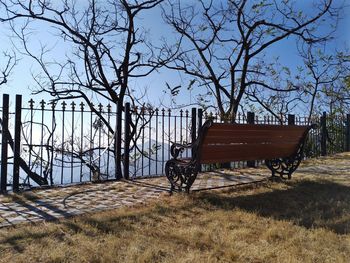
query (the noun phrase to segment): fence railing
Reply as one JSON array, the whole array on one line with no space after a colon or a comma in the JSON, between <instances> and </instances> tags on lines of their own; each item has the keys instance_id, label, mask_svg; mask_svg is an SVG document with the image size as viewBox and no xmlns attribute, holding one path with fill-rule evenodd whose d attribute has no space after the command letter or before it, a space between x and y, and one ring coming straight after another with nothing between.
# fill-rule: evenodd
<instances>
[{"instance_id":1,"label":"fence railing","mask_svg":"<svg viewBox=\"0 0 350 263\"><path fill-rule=\"evenodd\" d=\"M218 122L223 121L217 113L206 112L195 108L175 111L168 109L146 108L133 108L127 103L124 108L122 119L122 141L114 141L117 111L114 105L88 105L83 102L69 102L52 103L28 101L23 103L20 95L16 96L15 104L10 104L9 95L3 94L0 120L1 128L1 163L0 188L2 192L32 187L40 185L61 185L106 180L115 180L118 176L115 171L115 147L122 147L122 152L120 157L123 163L123 178L159 176L164 174L164 165L170 157L170 149L172 142L190 142L196 139L200 126L208 119L213 119ZM325 113L321 116L315 116L310 120L306 117L291 115L283 116L282 125L306 125L312 123L317 124L318 128L310 131L308 142L305 149L305 157L316 157L350 150L350 115L342 116L330 116ZM236 123L267 124L281 124L281 120L271 116L262 116L249 112L245 114L237 114ZM232 167L252 166L251 162L236 162L231 164ZM190 157L191 151L184 151L183 156ZM211 169L213 166L203 166L203 170Z\"/></svg>"}]
</instances>

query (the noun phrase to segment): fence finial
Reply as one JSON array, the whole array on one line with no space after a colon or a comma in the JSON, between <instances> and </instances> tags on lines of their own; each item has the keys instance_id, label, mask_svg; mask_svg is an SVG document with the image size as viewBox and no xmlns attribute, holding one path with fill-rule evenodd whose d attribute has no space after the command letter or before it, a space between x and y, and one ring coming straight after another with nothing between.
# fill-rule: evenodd
<instances>
[{"instance_id":1,"label":"fence finial","mask_svg":"<svg viewBox=\"0 0 350 263\"><path fill-rule=\"evenodd\" d=\"M55 109L56 103L57 102L53 100L50 102L51 108L51 109Z\"/></svg>"},{"instance_id":2,"label":"fence finial","mask_svg":"<svg viewBox=\"0 0 350 263\"><path fill-rule=\"evenodd\" d=\"M43 100L40 101L41 109L44 110L45 108L45 104L47 103Z\"/></svg>"},{"instance_id":3,"label":"fence finial","mask_svg":"<svg viewBox=\"0 0 350 263\"><path fill-rule=\"evenodd\" d=\"M73 100L70 105L71 105L71 108L73 112L75 109L76 104Z\"/></svg>"},{"instance_id":4,"label":"fence finial","mask_svg":"<svg viewBox=\"0 0 350 263\"><path fill-rule=\"evenodd\" d=\"M62 107L63 112L66 108L67 103L64 101L61 103Z\"/></svg>"},{"instance_id":5,"label":"fence finial","mask_svg":"<svg viewBox=\"0 0 350 263\"><path fill-rule=\"evenodd\" d=\"M30 109L34 109L33 108L35 102L32 98L28 101Z\"/></svg>"},{"instance_id":6,"label":"fence finial","mask_svg":"<svg viewBox=\"0 0 350 263\"><path fill-rule=\"evenodd\" d=\"M80 107L81 111L84 111L84 107L85 105L83 101L80 103Z\"/></svg>"}]
</instances>

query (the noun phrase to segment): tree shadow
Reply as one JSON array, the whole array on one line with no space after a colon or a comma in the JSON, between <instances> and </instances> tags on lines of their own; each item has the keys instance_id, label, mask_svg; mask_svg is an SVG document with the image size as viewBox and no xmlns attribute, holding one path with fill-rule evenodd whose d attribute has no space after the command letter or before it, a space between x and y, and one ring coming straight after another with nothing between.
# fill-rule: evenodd
<instances>
[{"instance_id":1,"label":"tree shadow","mask_svg":"<svg viewBox=\"0 0 350 263\"><path fill-rule=\"evenodd\" d=\"M19 253L23 253L24 252L26 247L26 243L23 241L30 240L33 242L39 242L46 237L50 236L49 235L48 233L35 233L35 232L24 229L19 233L17 232L6 237L4 237L0 236L2 244L10 246L13 250Z\"/></svg>"},{"instance_id":2,"label":"tree shadow","mask_svg":"<svg viewBox=\"0 0 350 263\"><path fill-rule=\"evenodd\" d=\"M122 237L128 232L132 233L139 230L140 226L150 224L171 218L180 212L183 217L192 218L198 217L196 208L208 209L208 204L215 209L220 209L231 211L238 208L248 212L254 213L260 216L272 218L278 220L285 220L308 229L325 228L337 234L350 234L350 187L325 180L321 181L305 181L292 181L285 183L275 183L272 188L285 184L285 190L259 188L260 193L255 193L239 191L239 196L233 195L229 192L223 192L208 191L184 196L189 202L172 205L160 204L146 210L134 213L125 212L104 216L96 216L88 214L75 220L69 220L55 221L63 226L63 230L56 234L54 229L44 233L29 229L6 236L1 236L1 242L7 244L19 253L25 249L25 240L32 240L38 242L51 235L59 241L64 237L66 232L80 233L93 238L97 237L102 233L111 234ZM178 242L183 242L181 237L174 235L172 239L179 238Z\"/></svg>"},{"instance_id":3,"label":"tree shadow","mask_svg":"<svg viewBox=\"0 0 350 263\"><path fill-rule=\"evenodd\" d=\"M250 195L236 196L226 196L219 193L211 192L201 193L195 197L212 205L221 209L231 210L237 208L266 217L271 217L278 220L285 220L290 221L297 225L305 227L309 229L321 227L328 229L338 234L350 234L350 187L332 182L327 180L323 181L307 181L291 182L287 183L290 187L285 190L275 190L267 192Z\"/></svg>"}]
</instances>

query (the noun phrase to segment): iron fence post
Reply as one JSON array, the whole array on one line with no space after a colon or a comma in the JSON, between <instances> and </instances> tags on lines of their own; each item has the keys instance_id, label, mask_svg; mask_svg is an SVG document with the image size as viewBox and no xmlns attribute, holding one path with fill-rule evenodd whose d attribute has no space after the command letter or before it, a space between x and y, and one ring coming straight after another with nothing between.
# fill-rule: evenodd
<instances>
[{"instance_id":1,"label":"iron fence post","mask_svg":"<svg viewBox=\"0 0 350 263\"><path fill-rule=\"evenodd\" d=\"M125 106L125 117L124 122L125 120L124 127L124 177L125 179L129 179L129 173L130 153L129 155L130 147L130 140L131 142L130 133L130 123L131 119L130 110L130 103L126 103Z\"/></svg>"},{"instance_id":2,"label":"iron fence post","mask_svg":"<svg viewBox=\"0 0 350 263\"><path fill-rule=\"evenodd\" d=\"M288 114L288 125L295 125L295 115L293 114Z\"/></svg>"},{"instance_id":3,"label":"iron fence post","mask_svg":"<svg viewBox=\"0 0 350 263\"><path fill-rule=\"evenodd\" d=\"M121 160L122 162L121 154L121 150L122 126L122 113L123 105L121 101L118 101L117 105L116 122L115 141L115 176L117 180L118 180L122 179L122 175Z\"/></svg>"},{"instance_id":4,"label":"iron fence post","mask_svg":"<svg viewBox=\"0 0 350 263\"><path fill-rule=\"evenodd\" d=\"M253 112L247 112L247 124L255 124L255 113ZM252 167L250 168L256 167L256 162L254 160L251 160L247 161L247 167Z\"/></svg>"},{"instance_id":5,"label":"iron fence post","mask_svg":"<svg viewBox=\"0 0 350 263\"><path fill-rule=\"evenodd\" d=\"M21 118L22 100L22 96L20 95L16 95L15 114L15 120L14 141L14 151L13 172L13 191L15 192L19 191L19 176L20 164L19 166L20 158L20 150L21 130Z\"/></svg>"},{"instance_id":6,"label":"iron fence post","mask_svg":"<svg viewBox=\"0 0 350 263\"><path fill-rule=\"evenodd\" d=\"M323 112L323 115L321 117L321 156L326 156L327 154L327 134L326 117L326 112Z\"/></svg>"},{"instance_id":7,"label":"iron fence post","mask_svg":"<svg viewBox=\"0 0 350 263\"><path fill-rule=\"evenodd\" d=\"M196 112L197 112L196 108L192 108L191 119L191 143L194 143L196 139L197 135L196 122L197 124L196 116ZM192 152L192 157L194 153L193 154L193 149Z\"/></svg>"},{"instance_id":8,"label":"iron fence post","mask_svg":"<svg viewBox=\"0 0 350 263\"><path fill-rule=\"evenodd\" d=\"M2 117L2 140L1 161L1 172L0 187L1 193L6 193L7 189L7 172L8 152L8 131L9 111L9 95L7 94L3 94L3 98Z\"/></svg>"},{"instance_id":9,"label":"iron fence post","mask_svg":"<svg viewBox=\"0 0 350 263\"><path fill-rule=\"evenodd\" d=\"M199 135L202 125L203 114L203 110L202 109L198 109L198 123L197 134Z\"/></svg>"},{"instance_id":10,"label":"iron fence post","mask_svg":"<svg viewBox=\"0 0 350 263\"><path fill-rule=\"evenodd\" d=\"M346 143L346 151L350 151L350 114L347 114L346 117L346 137L345 135Z\"/></svg>"},{"instance_id":11,"label":"iron fence post","mask_svg":"<svg viewBox=\"0 0 350 263\"><path fill-rule=\"evenodd\" d=\"M200 136L199 135L201 131L202 125L203 114L203 110L202 109L198 109L198 127L197 131L198 129L197 133L198 135L196 136ZM202 171L202 167L200 164L199 169L198 171L200 172Z\"/></svg>"}]
</instances>

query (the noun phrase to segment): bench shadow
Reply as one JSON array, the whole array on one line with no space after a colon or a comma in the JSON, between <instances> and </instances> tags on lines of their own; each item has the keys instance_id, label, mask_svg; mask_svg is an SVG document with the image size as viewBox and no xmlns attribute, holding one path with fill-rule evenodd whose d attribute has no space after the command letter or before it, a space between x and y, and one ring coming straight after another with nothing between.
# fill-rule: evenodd
<instances>
[{"instance_id":1,"label":"bench shadow","mask_svg":"<svg viewBox=\"0 0 350 263\"><path fill-rule=\"evenodd\" d=\"M322 181L310 181L288 182L289 189L283 190L274 190L267 192L249 195L245 195L233 196L225 195L215 192L210 192L200 193L194 197L199 202L203 201L221 209L231 210L237 208L250 212L252 212L264 217L270 217L279 220L286 220L298 225L309 229L316 228L326 228L338 234L350 234L350 187L332 182L327 180Z\"/></svg>"}]
</instances>

